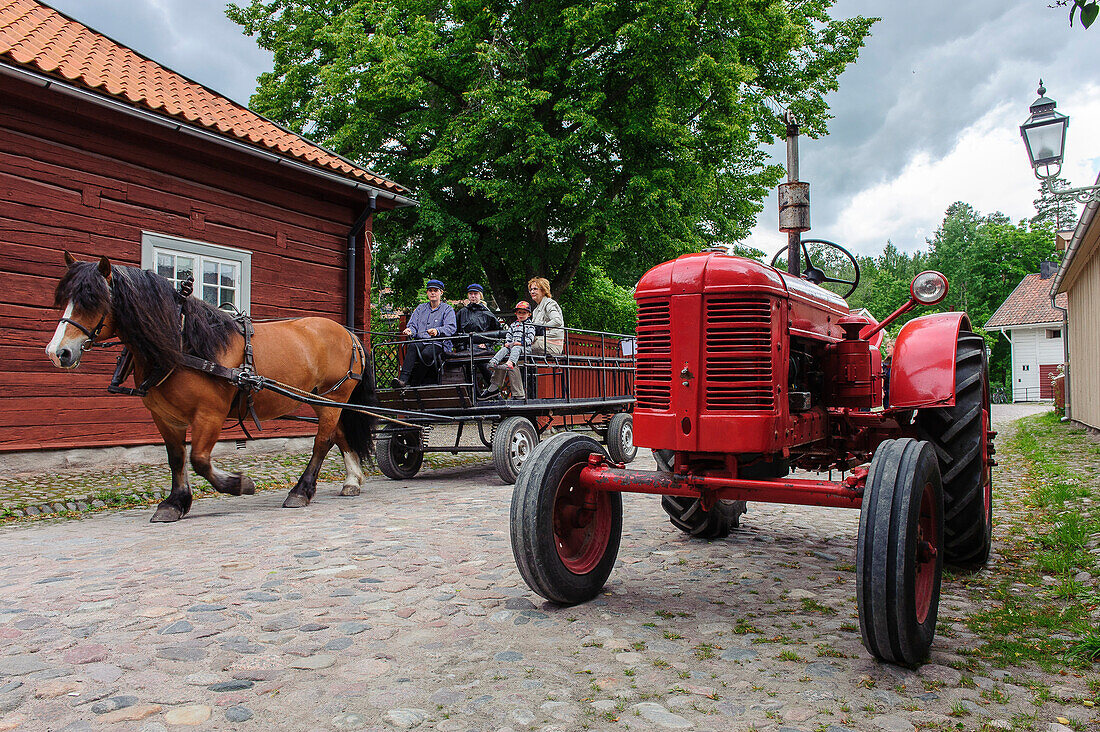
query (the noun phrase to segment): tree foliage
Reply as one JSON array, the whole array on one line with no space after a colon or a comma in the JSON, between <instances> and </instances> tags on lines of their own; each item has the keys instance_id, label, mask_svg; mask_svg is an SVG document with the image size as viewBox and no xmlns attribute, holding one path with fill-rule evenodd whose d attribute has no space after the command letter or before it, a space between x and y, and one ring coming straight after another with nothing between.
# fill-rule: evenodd
<instances>
[{"instance_id":1,"label":"tree foliage","mask_svg":"<svg viewBox=\"0 0 1100 732\"><path fill-rule=\"evenodd\" d=\"M1030 219L1032 227L1046 226L1057 232L1075 226L1078 218L1077 206L1073 201L1055 197L1047 186L1041 183L1039 187L1039 197L1032 202L1036 210L1036 215ZM1069 188L1069 183L1063 178L1059 177L1052 180L1050 184L1055 190Z\"/></svg>"},{"instance_id":2,"label":"tree foliage","mask_svg":"<svg viewBox=\"0 0 1100 732\"><path fill-rule=\"evenodd\" d=\"M247 5L229 5L228 15L274 54L274 69L260 77L252 108L416 191L420 208L389 213L375 222L383 271L409 297L427 274L487 282L499 301L513 300L531 275L547 276L557 297L588 301L570 291L575 278L629 287L618 272L640 272L665 259L715 243L730 243L747 234L766 194L782 175L761 149L783 130L778 111L790 107L812 137L826 132L826 93L837 88L838 75L855 60L873 19L831 19L829 0L314 0L253 0ZM584 312L566 310L570 323L587 323Z\"/></svg>"},{"instance_id":3,"label":"tree foliage","mask_svg":"<svg viewBox=\"0 0 1100 732\"><path fill-rule=\"evenodd\" d=\"M930 312L965 311L977 332L984 334L991 348L990 370L994 383L1003 382L1010 367L1008 342L996 333L986 334L983 326L1025 276L1039 271L1041 261L1057 258L1052 228L1045 225L1036 226L1025 220L1015 225L1001 213L983 215L967 203L957 202L949 206L942 223L929 243L929 250L905 254L888 242L883 254L876 257L860 257L861 286L849 300L851 307L866 307L877 319L882 319L907 299L912 278L922 270L934 269L946 275L950 284L947 298L934 308L919 308L901 317L890 329L895 334L906 321Z\"/></svg>"}]
</instances>

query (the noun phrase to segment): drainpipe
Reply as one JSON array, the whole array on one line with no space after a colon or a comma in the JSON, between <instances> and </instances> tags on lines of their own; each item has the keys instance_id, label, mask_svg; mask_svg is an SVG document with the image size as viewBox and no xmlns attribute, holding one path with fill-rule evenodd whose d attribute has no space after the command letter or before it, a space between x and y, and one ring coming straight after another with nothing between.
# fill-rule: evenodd
<instances>
[{"instance_id":1,"label":"drainpipe","mask_svg":"<svg viewBox=\"0 0 1100 732\"><path fill-rule=\"evenodd\" d=\"M353 224L347 236L347 287L346 298L347 306L346 319L348 328L354 330L355 326L356 296L355 289L355 277L357 265L357 243L358 233L363 227L366 221L376 209L376 194L372 192L367 206Z\"/></svg>"},{"instance_id":2,"label":"drainpipe","mask_svg":"<svg viewBox=\"0 0 1100 732\"><path fill-rule=\"evenodd\" d=\"M1056 295L1051 293L1050 300L1052 307L1062 312L1062 329L1063 351L1064 375L1064 381L1063 385L1064 389L1065 411L1062 421L1069 421L1071 417L1070 384L1070 367L1068 355L1068 309L1058 306L1055 301Z\"/></svg>"}]
</instances>

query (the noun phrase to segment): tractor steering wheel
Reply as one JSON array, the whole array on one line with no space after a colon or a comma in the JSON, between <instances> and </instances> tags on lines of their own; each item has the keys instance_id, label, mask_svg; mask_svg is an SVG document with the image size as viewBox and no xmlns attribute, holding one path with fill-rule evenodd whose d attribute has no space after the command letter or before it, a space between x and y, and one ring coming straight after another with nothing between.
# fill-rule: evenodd
<instances>
[{"instance_id":1,"label":"tractor steering wheel","mask_svg":"<svg viewBox=\"0 0 1100 732\"><path fill-rule=\"evenodd\" d=\"M800 277L816 285L822 285L826 283L835 283L843 285L849 285L849 289L841 296L846 299L854 292L860 280L860 270L856 258L845 248L833 242L821 239L804 239L799 243L805 263ZM809 243L821 244L835 249L845 256L851 263L855 274L852 280L842 279L830 276L821 268L814 265L807 247ZM783 248L772 257L770 264L773 268L781 256L785 255L789 249Z\"/></svg>"}]
</instances>

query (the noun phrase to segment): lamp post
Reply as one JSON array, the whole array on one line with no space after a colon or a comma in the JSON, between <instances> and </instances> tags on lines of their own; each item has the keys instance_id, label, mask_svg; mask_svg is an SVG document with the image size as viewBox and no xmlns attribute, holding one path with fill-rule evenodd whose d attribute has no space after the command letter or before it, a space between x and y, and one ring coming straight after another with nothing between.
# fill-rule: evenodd
<instances>
[{"instance_id":1,"label":"lamp post","mask_svg":"<svg viewBox=\"0 0 1100 732\"><path fill-rule=\"evenodd\" d=\"M1035 174L1052 198L1075 201L1082 204L1100 200L1100 186L1096 185L1077 188L1056 189L1052 183L1060 176L1069 117L1055 111L1056 101L1045 96L1046 90L1041 79L1037 92L1039 97L1030 107L1030 117L1019 127Z\"/></svg>"}]
</instances>

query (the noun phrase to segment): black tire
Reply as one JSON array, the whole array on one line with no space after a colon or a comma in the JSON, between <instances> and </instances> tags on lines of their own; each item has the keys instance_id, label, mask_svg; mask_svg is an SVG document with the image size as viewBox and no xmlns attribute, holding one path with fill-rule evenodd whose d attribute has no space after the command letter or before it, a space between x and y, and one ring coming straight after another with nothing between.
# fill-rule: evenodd
<instances>
[{"instance_id":1,"label":"black tire","mask_svg":"<svg viewBox=\"0 0 1100 732\"><path fill-rule=\"evenodd\" d=\"M525 461L529 458L539 441L538 433L533 423L525 417L511 416L502 421L494 431L492 441L492 451L494 467L502 480L509 484L514 484Z\"/></svg>"},{"instance_id":2,"label":"black tire","mask_svg":"<svg viewBox=\"0 0 1100 732\"><path fill-rule=\"evenodd\" d=\"M942 489L935 450L929 443L906 438L882 442L876 451L867 476L860 517L856 563L859 618L863 644L872 655L884 661L914 667L926 660L935 633L943 560L943 506Z\"/></svg>"},{"instance_id":3,"label":"black tire","mask_svg":"<svg viewBox=\"0 0 1100 732\"><path fill-rule=\"evenodd\" d=\"M417 474L423 463L423 453L420 442L419 430L401 429L402 430L385 430L380 434L376 448L376 456L379 468L384 475L395 480L403 480L411 478Z\"/></svg>"},{"instance_id":4,"label":"black tire","mask_svg":"<svg viewBox=\"0 0 1100 732\"><path fill-rule=\"evenodd\" d=\"M659 471L673 473L675 454L674 450L668 450L658 449L652 451Z\"/></svg>"},{"instance_id":5,"label":"black tire","mask_svg":"<svg viewBox=\"0 0 1100 732\"><path fill-rule=\"evenodd\" d=\"M638 453L633 441L632 415L628 413L616 413L609 421L605 440L609 457L616 463L629 463L633 461Z\"/></svg>"},{"instance_id":6,"label":"black tire","mask_svg":"<svg viewBox=\"0 0 1100 732\"><path fill-rule=\"evenodd\" d=\"M588 492L577 485L577 477L592 453L604 453L599 444L589 436L573 433L561 433L540 444L523 468L515 485L510 513L510 531L512 551L521 575L531 589L552 602L568 605L583 602L595 597L603 587L614 565L621 537L622 521L622 502L620 493L600 491ZM596 506L594 510L582 508L593 500Z\"/></svg>"},{"instance_id":7,"label":"black tire","mask_svg":"<svg viewBox=\"0 0 1100 732\"><path fill-rule=\"evenodd\" d=\"M959 336L956 352L955 381L955 406L918 410L916 421L919 439L931 442L935 449L943 482L945 538L945 563L968 570L979 569L987 563L992 543L992 477L988 442L989 394L988 377L983 337L963 330Z\"/></svg>"},{"instance_id":8,"label":"black tire","mask_svg":"<svg viewBox=\"0 0 1100 732\"><path fill-rule=\"evenodd\" d=\"M747 511L747 502L742 500L718 500L710 511L703 510L701 499L687 497L662 495L661 506L669 516L671 523L682 531L696 538L705 539L718 539L727 537L733 528L739 527L739 517Z\"/></svg>"}]
</instances>

